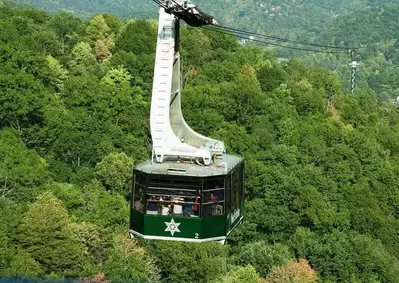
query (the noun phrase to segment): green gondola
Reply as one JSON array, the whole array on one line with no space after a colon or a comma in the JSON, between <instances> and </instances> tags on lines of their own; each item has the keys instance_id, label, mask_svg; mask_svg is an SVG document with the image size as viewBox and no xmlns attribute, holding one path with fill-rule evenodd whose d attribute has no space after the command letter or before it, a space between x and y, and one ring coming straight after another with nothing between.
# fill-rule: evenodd
<instances>
[{"instance_id":1,"label":"green gondola","mask_svg":"<svg viewBox=\"0 0 399 283\"><path fill-rule=\"evenodd\" d=\"M180 19L185 20L189 25L198 26L217 23L213 18L197 9L195 5L186 1L165 1L160 2L158 35L151 106L150 124L153 145L151 159L136 167L133 172L133 182L130 219L130 233L132 237L141 237L148 239L200 242L209 241L219 241L223 243L234 228L243 221L244 207L244 163L242 158L226 154L223 142L200 135L191 129L184 120L181 109L180 38Z\"/></svg>"},{"instance_id":2,"label":"green gondola","mask_svg":"<svg viewBox=\"0 0 399 283\"><path fill-rule=\"evenodd\" d=\"M212 241L219 241L223 242L233 229L243 220L244 202L244 163L242 158L230 155L224 155L211 166L199 166L195 164L177 162L172 160L158 164L152 164L148 161L134 168L134 179L132 193L130 229L131 235L151 239L197 242Z\"/></svg>"}]
</instances>

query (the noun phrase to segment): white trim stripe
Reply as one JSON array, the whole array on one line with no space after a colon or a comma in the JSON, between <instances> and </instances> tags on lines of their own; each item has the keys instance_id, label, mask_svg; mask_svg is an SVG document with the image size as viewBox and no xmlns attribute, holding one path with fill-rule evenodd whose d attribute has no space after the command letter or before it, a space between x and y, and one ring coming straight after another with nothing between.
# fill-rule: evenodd
<instances>
[{"instance_id":1,"label":"white trim stripe","mask_svg":"<svg viewBox=\"0 0 399 283\"><path fill-rule=\"evenodd\" d=\"M227 238L224 236L210 238L200 239L185 238L175 237L155 236L144 235L140 233L133 230L129 230L130 233L143 238L145 239L156 240L161 240L178 241L191 242L200 243L210 241L219 241L224 240Z\"/></svg>"},{"instance_id":2,"label":"white trim stripe","mask_svg":"<svg viewBox=\"0 0 399 283\"><path fill-rule=\"evenodd\" d=\"M228 232L226 237L228 237L231 232L240 224L242 223L244 216L241 216L239 220L240 221L237 221L235 225L231 228L230 227L230 231Z\"/></svg>"}]
</instances>

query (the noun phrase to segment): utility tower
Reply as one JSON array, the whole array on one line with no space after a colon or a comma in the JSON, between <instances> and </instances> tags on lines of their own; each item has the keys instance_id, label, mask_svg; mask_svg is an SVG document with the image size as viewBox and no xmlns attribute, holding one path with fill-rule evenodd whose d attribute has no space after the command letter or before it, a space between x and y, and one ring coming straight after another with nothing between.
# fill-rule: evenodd
<instances>
[{"instance_id":1,"label":"utility tower","mask_svg":"<svg viewBox=\"0 0 399 283\"><path fill-rule=\"evenodd\" d=\"M356 85L356 79L357 67L361 65L356 61L355 56L355 51L352 50L351 53L352 62L348 65L350 66L352 70L351 77L351 87L350 91L353 95L354 94Z\"/></svg>"}]
</instances>

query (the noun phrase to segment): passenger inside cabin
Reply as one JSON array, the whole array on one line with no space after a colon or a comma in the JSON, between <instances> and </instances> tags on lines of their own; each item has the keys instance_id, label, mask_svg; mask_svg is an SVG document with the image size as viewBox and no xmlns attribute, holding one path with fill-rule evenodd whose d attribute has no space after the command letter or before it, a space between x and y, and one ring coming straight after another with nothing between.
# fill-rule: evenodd
<instances>
[{"instance_id":1,"label":"passenger inside cabin","mask_svg":"<svg viewBox=\"0 0 399 283\"><path fill-rule=\"evenodd\" d=\"M159 208L157 203L156 200L155 196L151 196L151 197L148 201L147 210L147 214L156 215L158 214L158 208Z\"/></svg>"},{"instance_id":2,"label":"passenger inside cabin","mask_svg":"<svg viewBox=\"0 0 399 283\"><path fill-rule=\"evenodd\" d=\"M170 201L172 199L168 196L161 196L161 199L159 200L166 202Z\"/></svg>"},{"instance_id":3,"label":"passenger inside cabin","mask_svg":"<svg viewBox=\"0 0 399 283\"><path fill-rule=\"evenodd\" d=\"M192 207L192 208L194 215L199 216L199 211L200 197L199 199L198 197L194 199L194 203Z\"/></svg>"},{"instance_id":4,"label":"passenger inside cabin","mask_svg":"<svg viewBox=\"0 0 399 283\"><path fill-rule=\"evenodd\" d=\"M211 207L212 215L214 215L218 213L216 211L218 199L216 195L212 193L210 195L210 202L212 202Z\"/></svg>"},{"instance_id":5,"label":"passenger inside cabin","mask_svg":"<svg viewBox=\"0 0 399 283\"><path fill-rule=\"evenodd\" d=\"M164 204L166 205L162 205L162 209L161 214L164 215L169 215L171 211L171 207L172 206L168 205Z\"/></svg>"},{"instance_id":6,"label":"passenger inside cabin","mask_svg":"<svg viewBox=\"0 0 399 283\"><path fill-rule=\"evenodd\" d=\"M194 215L193 207L194 205L192 204L194 204L192 200L193 199L186 198L184 203L183 214L183 215L187 217L192 217L190 216Z\"/></svg>"},{"instance_id":7,"label":"passenger inside cabin","mask_svg":"<svg viewBox=\"0 0 399 283\"><path fill-rule=\"evenodd\" d=\"M142 201L142 200L141 196L139 199L135 201L134 206L136 210L142 212L143 210L143 205L141 201Z\"/></svg>"},{"instance_id":8,"label":"passenger inside cabin","mask_svg":"<svg viewBox=\"0 0 399 283\"><path fill-rule=\"evenodd\" d=\"M214 197L210 192L206 192L205 191L204 196L203 212L203 216L211 216L212 214L212 206L211 199L212 195Z\"/></svg>"},{"instance_id":9,"label":"passenger inside cabin","mask_svg":"<svg viewBox=\"0 0 399 283\"><path fill-rule=\"evenodd\" d=\"M216 203L217 201L217 196L212 193L211 193L209 197L209 202L213 202Z\"/></svg>"},{"instance_id":10,"label":"passenger inside cabin","mask_svg":"<svg viewBox=\"0 0 399 283\"><path fill-rule=\"evenodd\" d=\"M184 198L180 197L174 197L173 200L174 203L173 208L173 214L177 215L181 215L183 214L183 210Z\"/></svg>"}]
</instances>

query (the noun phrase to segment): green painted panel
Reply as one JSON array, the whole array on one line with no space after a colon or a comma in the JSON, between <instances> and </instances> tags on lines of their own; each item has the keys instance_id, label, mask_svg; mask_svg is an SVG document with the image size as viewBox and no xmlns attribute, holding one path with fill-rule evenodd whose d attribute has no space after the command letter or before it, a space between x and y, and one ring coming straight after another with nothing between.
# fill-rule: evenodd
<instances>
[{"instance_id":1,"label":"green painted panel","mask_svg":"<svg viewBox=\"0 0 399 283\"><path fill-rule=\"evenodd\" d=\"M138 211L131 209L130 218L130 229L131 229L138 232L142 234L144 231L144 214Z\"/></svg>"},{"instance_id":2,"label":"green painted panel","mask_svg":"<svg viewBox=\"0 0 399 283\"><path fill-rule=\"evenodd\" d=\"M176 216L170 217L172 216L150 215L144 215L145 221L144 234L146 235L166 237L187 238L197 239L201 239L200 235L201 229L201 219L188 217Z\"/></svg>"},{"instance_id":3,"label":"green painted panel","mask_svg":"<svg viewBox=\"0 0 399 283\"><path fill-rule=\"evenodd\" d=\"M226 216L216 216L204 218L193 218L177 216L169 217L171 216L149 215L144 215L145 222L144 227L144 235L148 236L171 237L180 238L203 239L224 236L226 236Z\"/></svg>"},{"instance_id":4,"label":"green painted panel","mask_svg":"<svg viewBox=\"0 0 399 283\"><path fill-rule=\"evenodd\" d=\"M226 216L222 215L218 215L220 216L215 216L202 218L202 221L200 238L211 238L221 236L226 236Z\"/></svg>"},{"instance_id":5,"label":"green painted panel","mask_svg":"<svg viewBox=\"0 0 399 283\"><path fill-rule=\"evenodd\" d=\"M229 231L237 224L243 215L243 210L239 208L237 208L237 209L227 215L227 226ZM241 205L240 205L241 207L243 206Z\"/></svg>"}]
</instances>

